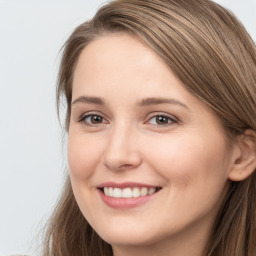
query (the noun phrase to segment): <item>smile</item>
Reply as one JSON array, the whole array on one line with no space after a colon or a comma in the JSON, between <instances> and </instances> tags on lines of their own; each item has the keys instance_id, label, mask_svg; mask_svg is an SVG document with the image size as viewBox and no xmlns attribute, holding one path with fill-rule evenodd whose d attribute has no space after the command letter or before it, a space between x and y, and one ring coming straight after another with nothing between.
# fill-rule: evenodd
<instances>
[{"instance_id":1,"label":"smile","mask_svg":"<svg viewBox=\"0 0 256 256\"><path fill-rule=\"evenodd\" d=\"M132 188L128 187L124 188L106 187L102 188L101 189L106 196L116 198L133 198L142 197L153 194L160 190L162 188L156 187L140 187L142 188L136 187Z\"/></svg>"},{"instance_id":2,"label":"smile","mask_svg":"<svg viewBox=\"0 0 256 256\"><path fill-rule=\"evenodd\" d=\"M104 203L108 206L112 208L125 209L131 208L138 207L152 200L158 193L163 187L131 182L119 183L110 182L106 182L101 184L97 187L100 197Z\"/></svg>"}]
</instances>

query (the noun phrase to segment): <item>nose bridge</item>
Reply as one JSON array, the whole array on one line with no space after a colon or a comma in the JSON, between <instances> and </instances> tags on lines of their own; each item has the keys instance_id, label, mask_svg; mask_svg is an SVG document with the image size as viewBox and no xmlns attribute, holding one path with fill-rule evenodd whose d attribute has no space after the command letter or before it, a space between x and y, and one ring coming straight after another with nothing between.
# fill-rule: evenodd
<instances>
[{"instance_id":1,"label":"nose bridge","mask_svg":"<svg viewBox=\"0 0 256 256\"><path fill-rule=\"evenodd\" d=\"M141 160L139 154L136 141L136 129L127 121L122 121L111 127L110 131L108 135L108 142L105 149L103 160L104 164L110 169L115 170L134 168L139 164Z\"/></svg>"},{"instance_id":2,"label":"nose bridge","mask_svg":"<svg viewBox=\"0 0 256 256\"><path fill-rule=\"evenodd\" d=\"M129 149L128 148L128 143L131 138L132 138L133 134L132 128L130 126L132 125L127 125L127 123L125 122L123 122L119 124L115 125L111 131L109 139L109 146L112 147L114 148L112 149L119 148L125 150Z\"/></svg>"}]
</instances>

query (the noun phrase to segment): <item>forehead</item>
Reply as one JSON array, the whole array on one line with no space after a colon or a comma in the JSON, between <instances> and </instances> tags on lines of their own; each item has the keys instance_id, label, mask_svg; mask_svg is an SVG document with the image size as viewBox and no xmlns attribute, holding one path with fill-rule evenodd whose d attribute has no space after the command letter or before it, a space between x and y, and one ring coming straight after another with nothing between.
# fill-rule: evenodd
<instances>
[{"instance_id":1,"label":"forehead","mask_svg":"<svg viewBox=\"0 0 256 256\"><path fill-rule=\"evenodd\" d=\"M131 69L137 70L142 68L144 69L153 67L149 65L151 65L153 60L155 61L162 62L162 60L148 47L140 41L135 37L131 35L123 33L119 33L117 34L108 34L100 37L94 40L86 46L80 55L77 66L75 70L75 75L81 75L86 73L87 69L93 69L99 73L106 72L110 69L114 68L117 70L121 70L123 71Z\"/></svg>"},{"instance_id":2,"label":"forehead","mask_svg":"<svg viewBox=\"0 0 256 256\"><path fill-rule=\"evenodd\" d=\"M142 90L145 94L154 87L158 91L162 89L170 90L170 85L179 83L183 88L183 86L174 75L170 69L162 59L152 50L136 38L130 35L122 33L123 34L108 34L96 39L86 46L80 55L74 74L73 87L73 94L81 93L86 90L87 93L90 93L90 89L99 93L106 89L111 90L112 86L123 90Z\"/></svg>"}]
</instances>

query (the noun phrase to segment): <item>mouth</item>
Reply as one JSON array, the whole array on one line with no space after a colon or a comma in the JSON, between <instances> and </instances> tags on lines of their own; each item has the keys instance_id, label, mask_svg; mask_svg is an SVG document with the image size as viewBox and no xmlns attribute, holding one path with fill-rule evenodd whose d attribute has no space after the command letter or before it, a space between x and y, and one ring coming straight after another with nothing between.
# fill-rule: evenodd
<instances>
[{"instance_id":1,"label":"mouth","mask_svg":"<svg viewBox=\"0 0 256 256\"><path fill-rule=\"evenodd\" d=\"M98 188L105 196L115 198L136 198L148 196L156 193L162 189L161 187L127 187L123 188L115 187L110 187L104 186L106 187L98 187Z\"/></svg>"}]
</instances>

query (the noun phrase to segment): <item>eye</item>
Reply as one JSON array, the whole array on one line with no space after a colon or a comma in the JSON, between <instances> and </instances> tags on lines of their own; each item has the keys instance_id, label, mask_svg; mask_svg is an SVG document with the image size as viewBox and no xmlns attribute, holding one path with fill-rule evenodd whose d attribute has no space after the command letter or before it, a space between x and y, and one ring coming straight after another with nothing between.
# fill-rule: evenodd
<instances>
[{"instance_id":1,"label":"eye","mask_svg":"<svg viewBox=\"0 0 256 256\"><path fill-rule=\"evenodd\" d=\"M80 122L84 122L85 124L85 125L89 126L93 126L107 123L107 122L102 116L95 114L89 114L84 116L78 121Z\"/></svg>"},{"instance_id":2,"label":"eye","mask_svg":"<svg viewBox=\"0 0 256 256\"><path fill-rule=\"evenodd\" d=\"M151 117L148 122L149 123L154 125L158 125L163 126L169 125L178 122L173 118L172 117L165 115L156 115L152 117Z\"/></svg>"}]
</instances>

